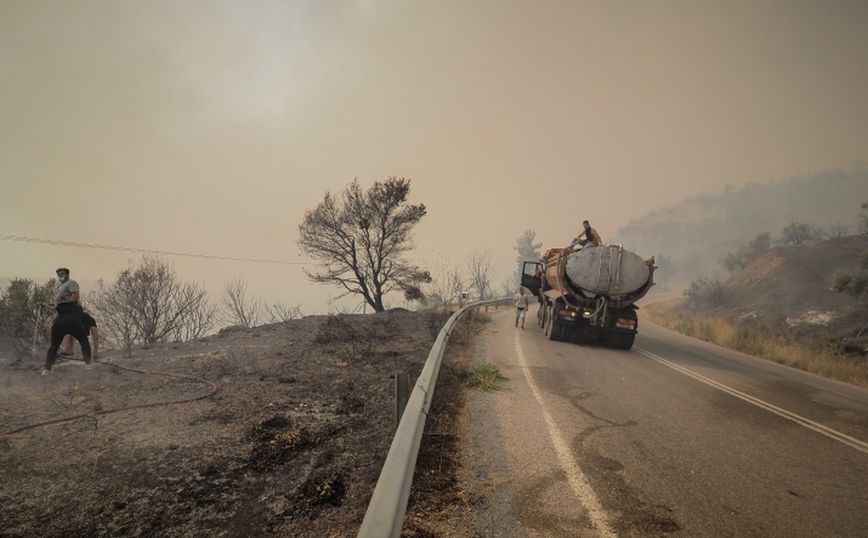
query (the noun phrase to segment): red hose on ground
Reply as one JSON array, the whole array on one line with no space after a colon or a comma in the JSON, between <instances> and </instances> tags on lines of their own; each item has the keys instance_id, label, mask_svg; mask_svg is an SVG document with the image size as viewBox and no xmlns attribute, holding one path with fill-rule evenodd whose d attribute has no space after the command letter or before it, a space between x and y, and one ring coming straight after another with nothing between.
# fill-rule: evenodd
<instances>
[{"instance_id":1,"label":"red hose on ground","mask_svg":"<svg viewBox=\"0 0 868 538\"><path fill-rule=\"evenodd\" d=\"M24 431L50 425L69 422L91 416L104 415L131 410L188 403L204 399L214 395L219 389L219 385L205 379L189 375L133 368L111 363L101 363L120 369L144 374L157 375L181 379L187 379L208 385L211 389L209 393L195 397L173 400L133 405L90 412L67 416L22 426L11 430L0 432L0 437L11 435Z\"/></svg>"}]
</instances>

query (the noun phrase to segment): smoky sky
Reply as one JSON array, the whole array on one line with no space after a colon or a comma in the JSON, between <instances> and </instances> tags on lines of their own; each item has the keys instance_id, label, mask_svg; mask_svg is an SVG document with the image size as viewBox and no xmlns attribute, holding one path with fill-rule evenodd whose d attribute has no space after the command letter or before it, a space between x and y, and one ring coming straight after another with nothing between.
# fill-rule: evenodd
<instances>
[{"instance_id":1,"label":"smoky sky","mask_svg":"<svg viewBox=\"0 0 868 538\"><path fill-rule=\"evenodd\" d=\"M442 2L112 1L1 1L0 13L0 233L231 256L298 260L295 235L305 210L357 177L364 185L391 175L413 178L411 198L430 209L417 232L415 258L424 263L446 257L462 263L473 250L491 250L503 278L512 267L514 238L525 228L534 228L546 246L566 243L587 217L605 238L640 214L696 193L847 166L868 156L868 6L863 2L710 2L446 1ZM312 287L297 267L171 259L180 274L218 289L225 279L241 274L264 296L323 312L334 290ZM81 279L109 278L136 255L0 242L0 276L51 276L56 265L69 265Z\"/></svg>"}]
</instances>

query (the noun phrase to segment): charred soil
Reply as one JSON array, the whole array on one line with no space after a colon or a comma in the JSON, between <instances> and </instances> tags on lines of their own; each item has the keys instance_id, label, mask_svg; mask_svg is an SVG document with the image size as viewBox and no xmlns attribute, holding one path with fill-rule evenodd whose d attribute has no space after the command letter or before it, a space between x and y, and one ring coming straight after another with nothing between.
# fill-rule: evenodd
<instances>
[{"instance_id":1,"label":"charred soil","mask_svg":"<svg viewBox=\"0 0 868 538\"><path fill-rule=\"evenodd\" d=\"M201 383L114 369L111 361L131 367L195 375L221 385L216 395L196 402L98 415L0 437L0 536L248 536L270 534L285 536L344 536L356 533L394 433L393 375L402 371L416 379L444 316L400 311L364 316L320 316L248 330L235 328L196 342L137 350L129 360L110 353L89 371L76 361L59 365L47 377L38 376L39 361L0 365L0 432L57 417L150 402L183 398L209 392ZM432 420L420 459L422 475L452 465L457 441L453 428ZM423 481L414 493L410 514L440 511L455 498L446 472L446 483ZM461 405L459 371L447 364L435 406L452 411ZM467 344L469 336L457 338L450 348Z\"/></svg>"}]
</instances>

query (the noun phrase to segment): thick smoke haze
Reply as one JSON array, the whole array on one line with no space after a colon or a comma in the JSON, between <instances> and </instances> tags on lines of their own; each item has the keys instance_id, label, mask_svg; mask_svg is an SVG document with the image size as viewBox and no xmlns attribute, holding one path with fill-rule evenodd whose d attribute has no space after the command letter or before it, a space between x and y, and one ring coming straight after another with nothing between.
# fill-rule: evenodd
<instances>
[{"instance_id":1,"label":"thick smoke haze","mask_svg":"<svg viewBox=\"0 0 868 538\"><path fill-rule=\"evenodd\" d=\"M391 175L413 178L411 200L427 204L429 213L417 230L415 259L425 263L444 256L463 261L475 250L491 250L502 280L513 266L515 239L524 228L533 228L546 246L566 243L587 217L606 239L644 213L702 192L722 192L725 186L832 170L868 157L868 4L862 2L645 2L639 3L495 1L485 2L84 1L6 2L0 8L0 233L226 256L298 260L297 227L306 209L357 177L366 185ZM200 280L216 293L226 279L241 275L267 299L302 305L306 312L326 311L334 289L314 287L304 279L301 267L169 258L183 278ZM80 281L111 277L137 255L0 241L0 276L50 277L58 265L69 266ZM626 245L644 255L642 245Z\"/></svg>"}]
</instances>

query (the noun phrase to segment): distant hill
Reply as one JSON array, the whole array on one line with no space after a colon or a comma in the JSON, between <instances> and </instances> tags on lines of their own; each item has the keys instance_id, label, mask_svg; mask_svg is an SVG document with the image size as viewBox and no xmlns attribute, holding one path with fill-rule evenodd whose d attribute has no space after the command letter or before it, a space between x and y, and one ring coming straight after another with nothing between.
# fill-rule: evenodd
<instances>
[{"instance_id":1,"label":"distant hill","mask_svg":"<svg viewBox=\"0 0 868 538\"><path fill-rule=\"evenodd\" d=\"M868 236L852 236L820 242L807 247L772 248L754 260L743 270L726 281L724 311L734 317L757 315L786 318L790 325L806 324L810 325L835 326L841 329L852 329L857 325L864 326L865 320L853 319L854 309L858 301L848 294L835 292L831 288L835 274L841 271L853 273L859 269L859 257L868 250Z\"/></svg>"},{"instance_id":2,"label":"distant hill","mask_svg":"<svg viewBox=\"0 0 868 538\"><path fill-rule=\"evenodd\" d=\"M762 232L770 232L773 238L778 238L782 229L791 222L802 222L817 226L846 225L855 233L861 203L868 201L868 169L859 169L853 172L831 172L760 184L752 183L740 188L727 187L722 193L693 196L671 206L651 212L632 221L616 233L614 240L646 253L655 253L662 263L658 281L665 285L682 286L697 277L723 271L718 260Z\"/></svg>"}]
</instances>

